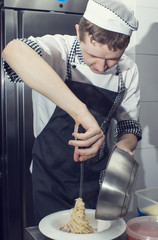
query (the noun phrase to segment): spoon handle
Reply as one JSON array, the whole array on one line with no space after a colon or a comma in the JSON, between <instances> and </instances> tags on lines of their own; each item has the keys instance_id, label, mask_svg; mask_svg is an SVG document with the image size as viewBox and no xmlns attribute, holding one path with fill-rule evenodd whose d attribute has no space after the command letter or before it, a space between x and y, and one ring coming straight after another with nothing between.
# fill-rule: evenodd
<instances>
[{"instance_id":1,"label":"spoon handle","mask_svg":"<svg viewBox=\"0 0 158 240\"><path fill-rule=\"evenodd\" d=\"M79 198L82 198L83 193L83 189L84 175L84 162L80 162L80 183L79 194Z\"/></svg>"}]
</instances>

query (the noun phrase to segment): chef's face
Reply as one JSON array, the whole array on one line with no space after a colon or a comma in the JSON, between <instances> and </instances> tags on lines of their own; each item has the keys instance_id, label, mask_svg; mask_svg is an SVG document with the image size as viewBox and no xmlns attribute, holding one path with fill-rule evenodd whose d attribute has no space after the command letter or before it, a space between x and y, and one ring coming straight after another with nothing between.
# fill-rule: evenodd
<instances>
[{"instance_id":1,"label":"chef's face","mask_svg":"<svg viewBox=\"0 0 158 240\"><path fill-rule=\"evenodd\" d=\"M83 58L85 62L94 73L101 74L105 72L107 70L111 68L118 63L125 49L116 51L110 50L106 44L104 45L99 43L94 40L92 40L90 39L90 35L87 33L86 33L84 42L80 42L81 50ZM78 25L76 25L76 30L78 38L79 40L79 36Z\"/></svg>"}]
</instances>

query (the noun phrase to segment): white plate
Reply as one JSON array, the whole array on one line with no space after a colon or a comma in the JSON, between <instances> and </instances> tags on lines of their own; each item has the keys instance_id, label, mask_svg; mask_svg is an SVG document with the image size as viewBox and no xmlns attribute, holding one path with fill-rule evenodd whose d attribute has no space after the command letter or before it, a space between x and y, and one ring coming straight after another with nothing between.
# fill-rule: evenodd
<instances>
[{"instance_id":1,"label":"white plate","mask_svg":"<svg viewBox=\"0 0 158 240\"><path fill-rule=\"evenodd\" d=\"M70 218L71 210L66 210L54 213L47 216L42 219L39 224L39 229L43 235L44 234L47 237L56 240L107 240L111 240L118 237L124 233L126 229L126 224L124 220L122 219L111 221L96 220L95 217L95 210L90 209L86 209L86 214L90 224L94 229L98 229L99 231L94 233L88 234L77 234L64 232L58 229L68 222Z\"/></svg>"}]
</instances>

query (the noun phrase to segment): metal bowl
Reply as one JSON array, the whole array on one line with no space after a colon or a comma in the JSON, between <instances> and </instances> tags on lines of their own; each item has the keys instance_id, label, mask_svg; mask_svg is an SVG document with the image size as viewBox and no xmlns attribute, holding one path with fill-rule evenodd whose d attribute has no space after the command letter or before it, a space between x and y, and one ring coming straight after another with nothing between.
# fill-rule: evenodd
<instances>
[{"instance_id":1,"label":"metal bowl","mask_svg":"<svg viewBox=\"0 0 158 240\"><path fill-rule=\"evenodd\" d=\"M129 206L132 196L134 188L135 181L139 164L133 157L126 152L116 147L114 147L108 161L100 191L98 197L95 215L96 219L109 220L114 220L125 216L128 210Z\"/></svg>"}]
</instances>

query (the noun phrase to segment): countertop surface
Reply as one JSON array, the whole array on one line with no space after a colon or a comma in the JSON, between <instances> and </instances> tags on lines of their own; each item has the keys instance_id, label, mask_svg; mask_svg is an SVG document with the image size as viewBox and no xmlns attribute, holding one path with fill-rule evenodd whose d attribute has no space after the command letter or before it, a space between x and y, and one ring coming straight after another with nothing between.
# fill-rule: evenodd
<instances>
[{"instance_id":1,"label":"countertop surface","mask_svg":"<svg viewBox=\"0 0 158 240\"><path fill-rule=\"evenodd\" d=\"M42 234L39 230L38 226L34 226L26 228L25 233L25 240L49 240L49 238L48 238ZM133 212L129 212L125 218L124 217L125 222L126 222L132 218L136 217L138 214ZM127 240L127 238L126 233L125 233L121 235L121 236L115 239L119 240Z\"/></svg>"}]
</instances>

